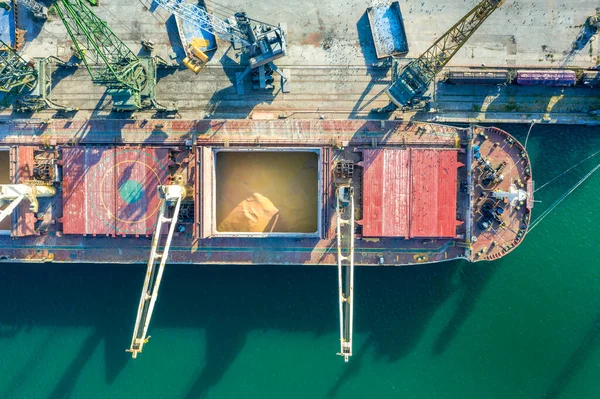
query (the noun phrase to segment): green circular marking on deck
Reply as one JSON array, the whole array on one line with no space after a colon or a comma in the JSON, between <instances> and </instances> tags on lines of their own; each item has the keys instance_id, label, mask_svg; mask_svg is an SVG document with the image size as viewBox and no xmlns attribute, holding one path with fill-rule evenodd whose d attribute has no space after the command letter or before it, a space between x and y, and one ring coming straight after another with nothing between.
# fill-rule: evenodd
<instances>
[{"instance_id":1,"label":"green circular marking on deck","mask_svg":"<svg viewBox=\"0 0 600 399\"><path fill-rule=\"evenodd\" d=\"M143 194L143 190L142 185L138 182L134 180L128 180L124 183L123 183L119 189L119 193L121 197L125 202L129 204L133 204L137 202L142 198Z\"/></svg>"}]
</instances>

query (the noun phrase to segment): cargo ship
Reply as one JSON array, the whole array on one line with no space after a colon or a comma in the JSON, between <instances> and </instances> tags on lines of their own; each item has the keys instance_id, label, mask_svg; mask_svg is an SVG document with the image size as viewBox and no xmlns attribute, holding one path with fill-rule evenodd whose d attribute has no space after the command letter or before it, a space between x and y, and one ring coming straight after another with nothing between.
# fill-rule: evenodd
<instances>
[{"instance_id":1,"label":"cargo ship","mask_svg":"<svg viewBox=\"0 0 600 399\"><path fill-rule=\"evenodd\" d=\"M327 120L82 120L39 122L13 120L0 124L3 214L0 258L9 262L148 263L152 237L158 227L167 236L167 227L157 224L165 198L160 187L181 186L181 200L173 226L169 263L212 264L337 265L340 247L351 247L355 265L403 265L437 262L461 258L472 262L497 259L511 252L526 236L533 200L533 185L530 162L523 146L507 132L493 127L460 128L436 124L395 121ZM347 230L339 234L350 243L338 243L338 219Z\"/></svg>"},{"instance_id":2,"label":"cargo ship","mask_svg":"<svg viewBox=\"0 0 600 399\"><path fill-rule=\"evenodd\" d=\"M460 259L473 262L497 259L513 251L527 234L533 202L533 183L529 158L523 146L506 131L492 127L461 128L437 124L383 120L181 120L55 120L38 123L14 120L0 124L0 223L0 262L148 263L129 351L135 359L149 339L148 330L166 263L227 265L338 265L340 329L340 354L347 362L352 354L354 287L354 266L425 264Z\"/></svg>"}]
</instances>

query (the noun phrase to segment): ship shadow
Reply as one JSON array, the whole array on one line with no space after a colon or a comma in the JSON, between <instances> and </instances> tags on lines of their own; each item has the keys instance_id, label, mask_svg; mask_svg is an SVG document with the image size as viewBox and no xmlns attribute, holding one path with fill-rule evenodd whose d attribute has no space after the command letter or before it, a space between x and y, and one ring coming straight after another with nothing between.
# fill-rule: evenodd
<instances>
[{"instance_id":1,"label":"ship shadow","mask_svg":"<svg viewBox=\"0 0 600 399\"><path fill-rule=\"evenodd\" d=\"M483 265L479 264L464 264L457 274L458 286L456 294L459 298L451 317L446 325L438 335L433 344L432 353L435 356L441 356L446 350L474 309L478 299L484 289L502 264L503 260L501 259L493 263L485 262Z\"/></svg>"},{"instance_id":2,"label":"ship shadow","mask_svg":"<svg viewBox=\"0 0 600 399\"><path fill-rule=\"evenodd\" d=\"M338 327L336 269L324 267L311 268L293 267L278 268L268 267L238 268L220 265L218 268L203 268L201 280L212 281L199 291L192 279L188 279L189 287L178 284L178 293L163 293L164 302L160 306L172 308L180 302L193 301L192 297L182 299L182 294L196 290L195 298L211 298L211 306L199 304L184 318L197 327L206 328L206 354L198 363L197 377L191 382L186 398L203 397L218 383L243 349L250 331L272 329L305 333L316 332L320 336L326 333L336 333ZM414 349L433 314L455 290L452 278L461 262L449 262L442 265L399 268L357 268L355 276L360 299L356 304L355 333L369 337L352 360L352 366L343 373L329 393L334 396L339 388L359 371L367 349L372 350L379 361L397 362ZM179 315L160 313L155 323L171 325ZM179 282L190 269L172 268L169 277ZM336 339L332 344L332 354L336 347Z\"/></svg>"},{"instance_id":3,"label":"ship shadow","mask_svg":"<svg viewBox=\"0 0 600 399\"><path fill-rule=\"evenodd\" d=\"M202 397L218 384L243 350L250 332L272 330L335 337L339 330L337 299L337 269L333 267L267 266L240 267L232 266L169 265L164 274L159 298L150 329L177 328L190 328L205 332L205 354L198 358L196 374L184 386L186 398ZM14 332L0 336L3 340L19 338L21 330L33 329L37 326L84 327L91 329L52 392L51 398L66 397L93 353L103 342L105 357L104 380L111 385L131 360L124 350L128 345L144 276L145 266L81 265L19 265L4 265L0 273L0 302L4 304L2 325ZM438 308L457 292L456 275L463 263L458 261L409 267L362 267L356 269L355 331L358 343L364 337L366 343L355 349L352 366L344 371L330 391L330 397L363 367L362 359L368 354L377 360L394 363L413 351ZM485 279L471 277L469 290L482 291L472 286ZM339 345L338 338L332 338L332 357ZM40 307L40 297L45 303Z\"/></svg>"}]
</instances>

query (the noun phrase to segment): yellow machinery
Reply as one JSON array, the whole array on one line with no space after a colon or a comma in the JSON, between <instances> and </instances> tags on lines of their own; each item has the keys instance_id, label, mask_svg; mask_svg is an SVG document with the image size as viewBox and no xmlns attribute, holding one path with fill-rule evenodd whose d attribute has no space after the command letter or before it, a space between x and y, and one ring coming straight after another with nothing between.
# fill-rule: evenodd
<instances>
[{"instance_id":1,"label":"yellow machinery","mask_svg":"<svg viewBox=\"0 0 600 399\"><path fill-rule=\"evenodd\" d=\"M197 74L203 69L208 62L209 58L204 52L199 49L202 47L206 47L210 44L207 40L198 38L194 38L188 45L187 52L187 57L183 60L183 64L192 71Z\"/></svg>"}]
</instances>

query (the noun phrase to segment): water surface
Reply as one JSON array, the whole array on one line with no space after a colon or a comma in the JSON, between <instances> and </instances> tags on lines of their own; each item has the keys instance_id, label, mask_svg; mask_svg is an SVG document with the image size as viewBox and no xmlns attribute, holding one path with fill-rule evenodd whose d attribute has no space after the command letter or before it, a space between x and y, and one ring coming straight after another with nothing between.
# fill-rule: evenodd
<instances>
[{"instance_id":1,"label":"water surface","mask_svg":"<svg viewBox=\"0 0 600 399\"><path fill-rule=\"evenodd\" d=\"M124 350L129 347L145 266L71 265L1 265L0 278L0 399L40 398L396 398L541 398L600 398L600 262L598 258L600 214L600 172L592 176L537 227L511 255L492 263L449 262L437 265L397 268L359 268L356 272L356 332L355 355L348 364L334 354L339 348L335 268L319 267L262 266L250 267L214 266L169 266L165 273L151 329L152 339L135 361ZM600 148L600 129L586 128L534 126L528 145L537 187ZM534 219L600 161L599 155L538 192ZM528 126L503 126L524 142Z\"/></svg>"}]
</instances>

